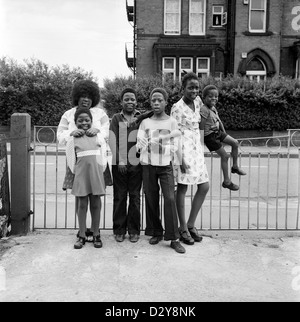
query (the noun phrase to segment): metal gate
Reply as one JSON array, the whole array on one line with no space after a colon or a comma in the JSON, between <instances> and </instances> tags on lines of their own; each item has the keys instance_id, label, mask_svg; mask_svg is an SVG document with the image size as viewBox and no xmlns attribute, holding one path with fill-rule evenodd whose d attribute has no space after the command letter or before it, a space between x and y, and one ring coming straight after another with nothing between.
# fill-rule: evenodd
<instances>
[{"instance_id":1,"label":"metal gate","mask_svg":"<svg viewBox=\"0 0 300 322\"><path fill-rule=\"evenodd\" d=\"M258 138L245 138L239 140L241 145L239 160L241 166L248 173L245 177L232 176L232 181L240 185L240 190L235 193L221 187L222 177L219 157L205 150L206 162L210 175L210 190L204 203L197 220L197 227L202 230L299 230L300 182L300 154L298 134L300 130L288 130L288 135L282 136ZM34 126L34 141L32 163L32 191L33 229L74 229L78 227L75 211L75 197L68 191L62 191L62 185L66 168L65 150L63 146L59 146L56 140L56 127L42 127ZM102 198L101 223L101 229L112 230L113 187L107 187L106 196ZM188 216L196 186L188 190L186 202L186 215ZM144 195L141 193L142 203L142 229L145 229L145 208ZM163 202L161 198L161 210Z\"/></svg>"}]
</instances>

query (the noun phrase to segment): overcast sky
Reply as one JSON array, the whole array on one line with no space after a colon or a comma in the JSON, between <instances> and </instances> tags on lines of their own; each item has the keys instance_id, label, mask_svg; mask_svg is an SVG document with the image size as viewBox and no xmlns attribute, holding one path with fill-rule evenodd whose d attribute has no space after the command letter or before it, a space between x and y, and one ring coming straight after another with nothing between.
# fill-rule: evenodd
<instances>
[{"instance_id":1,"label":"overcast sky","mask_svg":"<svg viewBox=\"0 0 300 322\"><path fill-rule=\"evenodd\" d=\"M126 0L0 0L0 57L7 56L15 59L20 63L25 59L33 57L41 60L51 66L67 64L73 67L81 67L87 71L92 71L98 79L99 85L103 86L103 77L112 79L116 76L128 76L132 75L126 64L125 55L125 42L133 42L133 30L127 19L126 10Z\"/></svg>"}]
</instances>

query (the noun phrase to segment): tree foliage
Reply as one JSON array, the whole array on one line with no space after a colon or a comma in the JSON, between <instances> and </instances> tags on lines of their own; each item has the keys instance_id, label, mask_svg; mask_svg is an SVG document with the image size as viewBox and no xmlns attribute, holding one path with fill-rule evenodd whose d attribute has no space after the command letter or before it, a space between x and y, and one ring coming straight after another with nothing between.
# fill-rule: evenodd
<instances>
[{"instance_id":1,"label":"tree foliage","mask_svg":"<svg viewBox=\"0 0 300 322\"><path fill-rule=\"evenodd\" d=\"M12 59L5 57L0 59L0 125L9 125L11 115L14 113L28 113L32 119L32 124L37 125L57 125L63 113L71 107L71 101L70 96L74 80L85 79L89 79L93 80L93 75L79 68L71 68L67 65L51 67L37 59L24 60L24 63L19 63Z\"/></svg>"}]
</instances>

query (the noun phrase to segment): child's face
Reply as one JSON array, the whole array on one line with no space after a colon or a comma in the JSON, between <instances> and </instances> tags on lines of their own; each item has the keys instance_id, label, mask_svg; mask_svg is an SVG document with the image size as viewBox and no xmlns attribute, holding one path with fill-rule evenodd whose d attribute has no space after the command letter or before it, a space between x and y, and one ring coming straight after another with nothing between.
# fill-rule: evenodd
<instances>
[{"instance_id":1,"label":"child's face","mask_svg":"<svg viewBox=\"0 0 300 322\"><path fill-rule=\"evenodd\" d=\"M162 113L165 112L165 108L167 104L167 103L162 93L156 92L158 93L154 93L151 98L151 106L155 114L157 115Z\"/></svg>"},{"instance_id":2,"label":"child's face","mask_svg":"<svg viewBox=\"0 0 300 322\"><path fill-rule=\"evenodd\" d=\"M183 91L183 93L184 97L185 97L191 101L194 101L199 94L200 86L199 81L197 80L192 79L187 82L186 86Z\"/></svg>"},{"instance_id":3,"label":"child's face","mask_svg":"<svg viewBox=\"0 0 300 322\"><path fill-rule=\"evenodd\" d=\"M128 113L132 113L136 107L137 106L137 102L135 94L128 92L130 93L125 93L122 100L122 105L124 112Z\"/></svg>"},{"instance_id":4,"label":"child's face","mask_svg":"<svg viewBox=\"0 0 300 322\"><path fill-rule=\"evenodd\" d=\"M219 94L217 90L210 90L204 99L204 104L209 107L213 107L216 106L217 102L218 102L218 98Z\"/></svg>"},{"instance_id":5,"label":"child's face","mask_svg":"<svg viewBox=\"0 0 300 322\"><path fill-rule=\"evenodd\" d=\"M87 113L83 113L79 115L76 121L76 125L78 129L82 129L86 131L87 130L91 128L92 122L92 121L90 117Z\"/></svg>"}]
</instances>

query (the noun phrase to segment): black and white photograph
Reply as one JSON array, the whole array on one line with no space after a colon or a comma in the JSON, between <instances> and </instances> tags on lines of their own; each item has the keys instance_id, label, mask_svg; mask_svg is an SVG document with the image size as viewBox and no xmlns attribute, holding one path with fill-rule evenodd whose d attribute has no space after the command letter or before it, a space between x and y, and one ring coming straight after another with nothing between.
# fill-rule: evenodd
<instances>
[{"instance_id":1,"label":"black and white photograph","mask_svg":"<svg viewBox=\"0 0 300 322\"><path fill-rule=\"evenodd\" d=\"M133 320L169 318L186 319L203 317L202 303L265 302L300 302L300 0L0 0L0 302L99 302L98 315L100 319L128 318Z\"/></svg>"}]
</instances>

